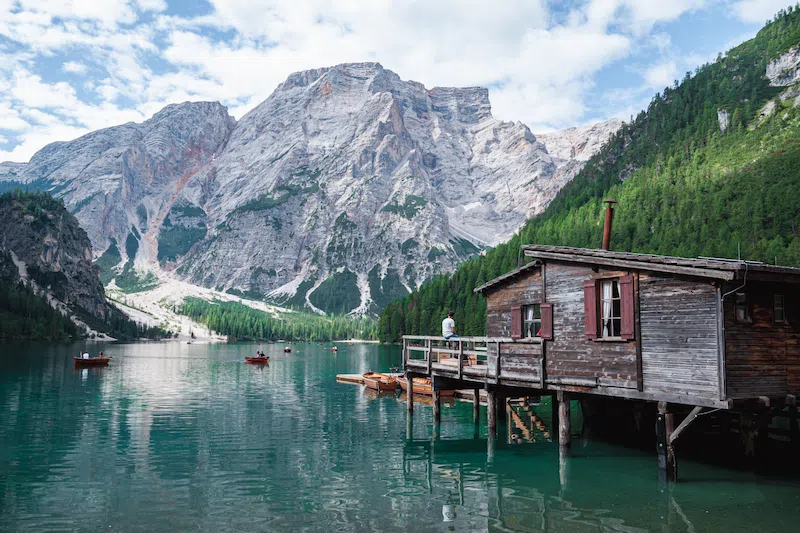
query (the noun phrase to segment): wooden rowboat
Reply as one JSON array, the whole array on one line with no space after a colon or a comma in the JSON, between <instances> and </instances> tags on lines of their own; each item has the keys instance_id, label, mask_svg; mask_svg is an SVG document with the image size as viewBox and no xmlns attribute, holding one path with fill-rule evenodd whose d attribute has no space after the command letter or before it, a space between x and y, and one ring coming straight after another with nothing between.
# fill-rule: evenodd
<instances>
[{"instance_id":1,"label":"wooden rowboat","mask_svg":"<svg viewBox=\"0 0 800 533\"><path fill-rule=\"evenodd\" d=\"M246 363L253 364L269 364L269 357L245 357Z\"/></svg>"},{"instance_id":2,"label":"wooden rowboat","mask_svg":"<svg viewBox=\"0 0 800 533\"><path fill-rule=\"evenodd\" d=\"M415 395L419 394L429 396L433 396L433 390L430 378L414 378L413 382ZM398 384L403 391L407 391L408 387L407 379L404 375L397 378ZM454 396L455 390L439 390L440 397L450 397Z\"/></svg>"},{"instance_id":3,"label":"wooden rowboat","mask_svg":"<svg viewBox=\"0 0 800 533\"><path fill-rule=\"evenodd\" d=\"M368 372L364 374L363 373L364 383L368 388L379 391L391 391L396 389L398 385L396 377L375 372Z\"/></svg>"},{"instance_id":4,"label":"wooden rowboat","mask_svg":"<svg viewBox=\"0 0 800 533\"><path fill-rule=\"evenodd\" d=\"M74 366L79 367L90 367L107 366L111 358L112 357L97 357L86 359L79 357L73 357L74 362Z\"/></svg>"}]
</instances>

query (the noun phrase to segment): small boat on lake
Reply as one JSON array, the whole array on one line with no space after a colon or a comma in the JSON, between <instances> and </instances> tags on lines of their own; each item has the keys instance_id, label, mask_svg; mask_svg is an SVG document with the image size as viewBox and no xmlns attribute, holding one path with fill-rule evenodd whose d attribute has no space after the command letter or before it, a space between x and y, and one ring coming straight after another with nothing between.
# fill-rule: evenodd
<instances>
[{"instance_id":1,"label":"small boat on lake","mask_svg":"<svg viewBox=\"0 0 800 533\"><path fill-rule=\"evenodd\" d=\"M292 350L289 346L285 347L283 351L286 353L290 353Z\"/></svg>"},{"instance_id":2,"label":"small boat on lake","mask_svg":"<svg viewBox=\"0 0 800 533\"><path fill-rule=\"evenodd\" d=\"M338 348L337 346L333 346L331 350L334 352L338 352Z\"/></svg>"},{"instance_id":3,"label":"small boat on lake","mask_svg":"<svg viewBox=\"0 0 800 533\"><path fill-rule=\"evenodd\" d=\"M269 357L245 357L246 363L251 364L261 364L268 365L269 363Z\"/></svg>"},{"instance_id":4,"label":"small boat on lake","mask_svg":"<svg viewBox=\"0 0 800 533\"><path fill-rule=\"evenodd\" d=\"M368 372L364 374L363 373L364 383L368 388L379 391L391 391L396 389L398 385L396 376L374 372Z\"/></svg>"},{"instance_id":5,"label":"small boat on lake","mask_svg":"<svg viewBox=\"0 0 800 533\"><path fill-rule=\"evenodd\" d=\"M111 357L95 357L91 358L73 357L75 367L93 367L108 366Z\"/></svg>"},{"instance_id":6,"label":"small boat on lake","mask_svg":"<svg viewBox=\"0 0 800 533\"><path fill-rule=\"evenodd\" d=\"M431 380L428 378L414 378L413 383L414 395L419 394L429 396L433 396L433 390ZM407 377L401 376L396 379L402 391L407 391L408 387ZM439 390L440 397L450 397L454 396L455 392L454 390Z\"/></svg>"}]
</instances>

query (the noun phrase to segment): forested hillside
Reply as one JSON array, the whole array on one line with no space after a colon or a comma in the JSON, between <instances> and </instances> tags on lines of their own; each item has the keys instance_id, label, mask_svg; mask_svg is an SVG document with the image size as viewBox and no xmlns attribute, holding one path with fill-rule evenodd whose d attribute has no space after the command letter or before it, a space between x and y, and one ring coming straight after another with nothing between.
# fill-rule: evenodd
<instances>
[{"instance_id":1,"label":"forested hillside","mask_svg":"<svg viewBox=\"0 0 800 533\"><path fill-rule=\"evenodd\" d=\"M800 111L796 106L800 92L796 86L773 87L765 75L768 64L800 43L800 9L782 12L753 39L737 47L656 95L646 110L626 124L559 194L542 214L530 220L513 239L464 264L452 275L437 277L412 294L385 308L379 326L381 340L395 341L403 334L439 334L441 320L448 309L454 309L458 333L465 335L485 334L486 310L484 298L472 293L473 288L521 264L520 244L532 243L599 248L602 230L602 199L609 196L618 200L611 249L692 257L697 255L736 258L739 245L743 258L800 267Z\"/></svg>"},{"instance_id":2,"label":"forested hillside","mask_svg":"<svg viewBox=\"0 0 800 533\"><path fill-rule=\"evenodd\" d=\"M323 341L357 338L366 340L377 339L377 330L375 321L367 318L357 319L341 316L328 318L304 313L284 313L278 317L236 302L208 301L196 298L186 298L181 306L176 311L204 324L213 331L240 340L268 340L273 339Z\"/></svg>"}]
</instances>

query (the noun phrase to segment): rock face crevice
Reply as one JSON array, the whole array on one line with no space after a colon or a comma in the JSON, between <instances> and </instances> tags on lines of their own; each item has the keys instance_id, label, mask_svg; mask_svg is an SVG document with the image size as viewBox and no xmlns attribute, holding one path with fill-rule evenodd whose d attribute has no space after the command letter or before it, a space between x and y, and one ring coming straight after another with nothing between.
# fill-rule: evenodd
<instances>
[{"instance_id":1,"label":"rock face crevice","mask_svg":"<svg viewBox=\"0 0 800 533\"><path fill-rule=\"evenodd\" d=\"M39 184L61 198L81 222L99 253L112 241L138 240L130 258L138 269L168 269L193 282L216 288L298 302L309 301L327 310L321 297L309 298L314 286L337 301L359 302L358 312L370 311L434 275L450 270L481 247L505 241L528 217L539 212L619 126L619 121L537 137L523 123L494 120L486 88L425 88L422 84L404 80L378 63L357 63L293 73L263 102L236 122L219 103L201 102L168 106L143 124L127 124L45 147L26 166L0 164L0 181ZM335 287L361 297L340 299Z\"/></svg>"}]
</instances>

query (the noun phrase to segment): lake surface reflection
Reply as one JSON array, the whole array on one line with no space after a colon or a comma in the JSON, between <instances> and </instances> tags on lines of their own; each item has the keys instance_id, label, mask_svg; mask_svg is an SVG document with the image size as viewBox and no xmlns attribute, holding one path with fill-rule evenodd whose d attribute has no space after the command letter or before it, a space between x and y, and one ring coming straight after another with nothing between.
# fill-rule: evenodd
<instances>
[{"instance_id":1,"label":"lake surface reflection","mask_svg":"<svg viewBox=\"0 0 800 533\"><path fill-rule=\"evenodd\" d=\"M148 344L102 345L113 358L109 368L74 370L71 358L82 346L0 346L0 531L211 531L395 531L702 532L797 532L800 521L800 481L759 476L681 460L681 483L667 488L659 484L654 455L597 442L575 440L567 470L560 470L557 448L549 439L549 413L518 409L512 417L513 445L503 429L491 451L487 448L484 410L480 427L473 425L471 403L444 403L441 427L434 433L430 406L417 405L411 426L407 426L405 405L393 395L369 395L359 386L336 383L335 374L389 369L400 364L399 348L369 345L339 346L338 355L319 345L299 344L287 355L279 344L259 347L274 359L264 368L245 365L243 358L258 349L252 345Z\"/></svg>"}]
</instances>

